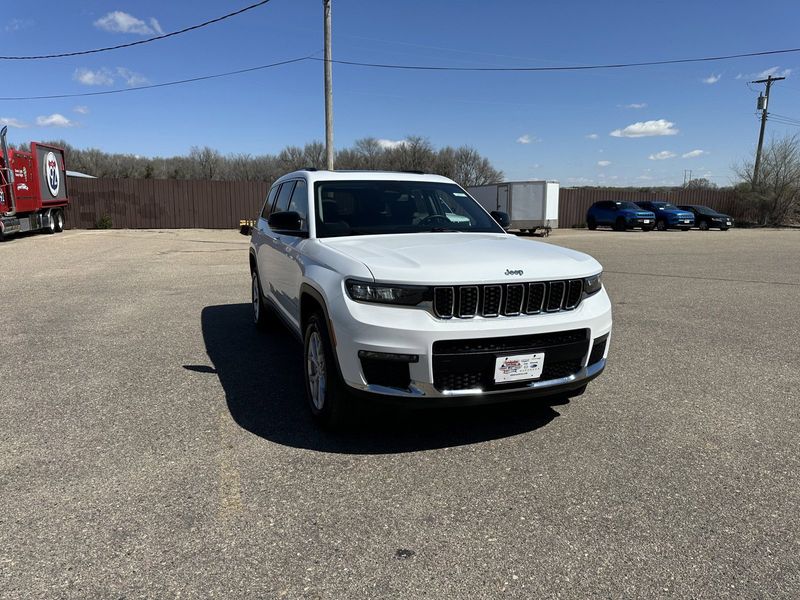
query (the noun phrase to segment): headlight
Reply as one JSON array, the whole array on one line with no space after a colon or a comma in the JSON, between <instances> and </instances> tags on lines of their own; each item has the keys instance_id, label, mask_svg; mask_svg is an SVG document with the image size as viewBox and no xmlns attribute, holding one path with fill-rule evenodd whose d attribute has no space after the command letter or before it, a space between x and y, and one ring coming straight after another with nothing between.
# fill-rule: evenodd
<instances>
[{"instance_id":1,"label":"headlight","mask_svg":"<svg viewBox=\"0 0 800 600\"><path fill-rule=\"evenodd\" d=\"M597 274L586 278L584 278L584 284L583 286L585 295L588 296L592 295L598 292L602 289L602 285L601 280L602 272Z\"/></svg>"},{"instance_id":2,"label":"headlight","mask_svg":"<svg viewBox=\"0 0 800 600\"><path fill-rule=\"evenodd\" d=\"M349 296L356 301L413 306L418 304L430 297L430 288L423 286L412 286L389 284L382 284L353 280L346 280L345 285Z\"/></svg>"}]
</instances>

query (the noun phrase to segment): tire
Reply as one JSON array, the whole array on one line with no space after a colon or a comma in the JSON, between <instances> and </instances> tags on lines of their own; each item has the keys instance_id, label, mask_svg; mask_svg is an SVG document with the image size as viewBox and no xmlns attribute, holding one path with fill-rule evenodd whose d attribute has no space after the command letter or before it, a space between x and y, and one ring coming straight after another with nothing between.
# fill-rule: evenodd
<instances>
[{"instance_id":1,"label":"tire","mask_svg":"<svg viewBox=\"0 0 800 600\"><path fill-rule=\"evenodd\" d=\"M55 232L58 233L63 232L64 228L64 216L63 211L57 209L54 213L52 218L55 223Z\"/></svg>"},{"instance_id":2,"label":"tire","mask_svg":"<svg viewBox=\"0 0 800 600\"><path fill-rule=\"evenodd\" d=\"M56 215L58 211L55 210L50 212L49 219L49 225L42 230L49 235L51 235L57 232L56 225Z\"/></svg>"},{"instance_id":3,"label":"tire","mask_svg":"<svg viewBox=\"0 0 800 600\"><path fill-rule=\"evenodd\" d=\"M305 328L304 341L304 381L307 401L312 417L317 424L326 429L337 429L346 423L350 401L346 387L339 373L325 318L321 313L317 312L310 317Z\"/></svg>"},{"instance_id":4,"label":"tire","mask_svg":"<svg viewBox=\"0 0 800 600\"><path fill-rule=\"evenodd\" d=\"M627 225L624 219L620 217L616 221L614 225L614 230L619 231L626 231L627 227Z\"/></svg>"},{"instance_id":5,"label":"tire","mask_svg":"<svg viewBox=\"0 0 800 600\"><path fill-rule=\"evenodd\" d=\"M265 330L269 329L273 322L271 312L264 301L264 297L257 271L254 269L251 274L251 292L253 311L253 317L254 323L259 330Z\"/></svg>"},{"instance_id":6,"label":"tire","mask_svg":"<svg viewBox=\"0 0 800 600\"><path fill-rule=\"evenodd\" d=\"M707 220L701 220L698 225L699 229L704 231L708 231L710 228L709 224Z\"/></svg>"},{"instance_id":7,"label":"tire","mask_svg":"<svg viewBox=\"0 0 800 600\"><path fill-rule=\"evenodd\" d=\"M587 225L588 229L594 231L597 227L597 223L595 218L593 217L588 217L587 220Z\"/></svg>"},{"instance_id":8,"label":"tire","mask_svg":"<svg viewBox=\"0 0 800 600\"><path fill-rule=\"evenodd\" d=\"M666 222L662 220L660 220L656 222L656 229L659 231L666 231L667 229Z\"/></svg>"}]
</instances>

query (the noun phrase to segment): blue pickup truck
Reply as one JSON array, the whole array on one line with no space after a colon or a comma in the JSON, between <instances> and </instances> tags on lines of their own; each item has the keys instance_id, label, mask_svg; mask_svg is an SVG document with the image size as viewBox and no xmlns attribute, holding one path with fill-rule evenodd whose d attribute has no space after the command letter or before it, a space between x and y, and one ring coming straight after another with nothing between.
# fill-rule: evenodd
<instances>
[{"instance_id":1,"label":"blue pickup truck","mask_svg":"<svg viewBox=\"0 0 800 600\"><path fill-rule=\"evenodd\" d=\"M641 208L653 212L656 219L655 227L660 231L664 231L671 228L686 231L695 225L695 218L693 213L686 210L683 210L672 204L664 201L641 201L636 203Z\"/></svg>"},{"instance_id":2,"label":"blue pickup truck","mask_svg":"<svg viewBox=\"0 0 800 600\"><path fill-rule=\"evenodd\" d=\"M655 214L649 210L644 210L632 202L626 201L600 201L594 203L588 210L586 219L588 229L594 230L599 226L610 226L619 231L635 228L640 228L644 231L650 231L655 225Z\"/></svg>"}]
</instances>

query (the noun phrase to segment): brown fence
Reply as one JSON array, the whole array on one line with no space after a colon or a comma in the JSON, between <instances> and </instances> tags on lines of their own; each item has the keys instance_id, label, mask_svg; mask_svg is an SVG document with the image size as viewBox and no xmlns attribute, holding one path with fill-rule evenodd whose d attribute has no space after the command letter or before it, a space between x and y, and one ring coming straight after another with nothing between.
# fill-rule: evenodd
<instances>
[{"instance_id":1,"label":"brown fence","mask_svg":"<svg viewBox=\"0 0 800 600\"><path fill-rule=\"evenodd\" d=\"M70 177L68 181L71 204L66 213L66 226L74 228L94 228L101 219L109 218L112 228L208 228L217 229L238 228L240 219L252 219L257 215L269 189L266 183L256 182L132 179L94 179Z\"/></svg>"},{"instance_id":2,"label":"brown fence","mask_svg":"<svg viewBox=\"0 0 800 600\"><path fill-rule=\"evenodd\" d=\"M253 182L134 179L91 179L70 177L68 184L72 202L66 213L66 226L74 228L94 228L101 219L109 219L112 228L202 228L223 229L238 228L240 219L253 219L258 213L268 190L268 184L264 182ZM604 200L666 200L676 204L704 204L745 221L756 221L755 208L745 204L729 190L683 190L666 193L651 193L609 189L577 188L561 188L559 199L559 226L568 228L585 223L586 211L593 202Z\"/></svg>"},{"instance_id":3,"label":"brown fence","mask_svg":"<svg viewBox=\"0 0 800 600\"><path fill-rule=\"evenodd\" d=\"M687 204L705 205L732 216L737 220L755 222L757 218L757 210L753 205L749 205L737 198L732 190L681 190L664 193L639 192L626 190L583 188L562 188L559 193L559 227L564 228L585 224L587 210L594 202L613 200L633 201L656 200L665 200L676 205Z\"/></svg>"}]
</instances>

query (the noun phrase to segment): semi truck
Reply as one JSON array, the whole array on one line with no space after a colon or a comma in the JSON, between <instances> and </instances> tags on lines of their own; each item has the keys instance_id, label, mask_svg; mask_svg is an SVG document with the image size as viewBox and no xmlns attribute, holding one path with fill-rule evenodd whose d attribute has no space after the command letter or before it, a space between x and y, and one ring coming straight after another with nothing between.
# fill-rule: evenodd
<instances>
[{"instance_id":1,"label":"semi truck","mask_svg":"<svg viewBox=\"0 0 800 600\"><path fill-rule=\"evenodd\" d=\"M467 187L467 191L488 211L499 211L507 213L511 221L510 229L526 231L534 235L540 228L545 235L551 228L558 228L559 195L559 182L542 180L539 181L519 181Z\"/></svg>"},{"instance_id":2,"label":"semi truck","mask_svg":"<svg viewBox=\"0 0 800 600\"><path fill-rule=\"evenodd\" d=\"M43 231L49 233L58 233L64 230L64 210L69 204L64 150L50 145L32 142L28 152L8 148L6 136L8 126L4 126L0 131L0 241L11 235L21 232Z\"/></svg>"}]
</instances>

